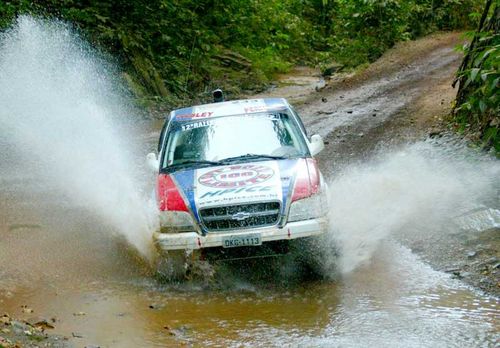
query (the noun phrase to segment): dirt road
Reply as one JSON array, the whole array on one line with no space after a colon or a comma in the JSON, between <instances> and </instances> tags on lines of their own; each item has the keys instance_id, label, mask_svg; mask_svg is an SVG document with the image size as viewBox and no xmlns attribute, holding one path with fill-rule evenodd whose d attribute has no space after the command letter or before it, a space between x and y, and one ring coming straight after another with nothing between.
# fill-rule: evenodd
<instances>
[{"instance_id":1,"label":"dirt road","mask_svg":"<svg viewBox=\"0 0 500 348\"><path fill-rule=\"evenodd\" d=\"M325 153L321 155L326 161L348 161L352 158L368 157L378 143L399 143L420 138L439 124L439 120L449 112L455 93L451 85L461 55L455 51L454 47L463 42L457 32L432 36L413 42L402 43L391 50L378 61L363 71L352 76L336 77L322 92L311 95L304 103L300 110L310 132L321 134L329 144ZM328 164L326 169L335 167Z\"/></svg>"}]
</instances>

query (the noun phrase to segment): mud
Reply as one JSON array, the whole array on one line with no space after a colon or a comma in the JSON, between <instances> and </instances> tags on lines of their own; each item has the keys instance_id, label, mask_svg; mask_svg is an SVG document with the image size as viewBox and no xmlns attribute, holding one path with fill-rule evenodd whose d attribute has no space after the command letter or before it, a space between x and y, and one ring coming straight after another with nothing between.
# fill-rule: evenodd
<instances>
[{"instance_id":1,"label":"mud","mask_svg":"<svg viewBox=\"0 0 500 348\"><path fill-rule=\"evenodd\" d=\"M0 336L23 346L122 347L155 346L336 346L349 347L374 346L436 347L495 346L500 338L498 298L494 287L480 285L482 275L498 282L497 264L485 262L498 253L498 230L479 231L473 235L470 230L459 230L451 236L402 235L382 241L369 262L333 280L290 282L290 276L297 272L294 267L260 267L243 263L219 269L222 280L217 284L197 283L167 284L157 281L149 270L114 232L117 227L107 224L84 208L70 205L50 187L42 186L21 168L8 167L12 170L0 179L0 314L6 313L22 325L23 332L14 332L10 323L1 327ZM299 93L300 109L310 133L318 132L326 137L326 149L319 158L324 174L332 178L340 168L365 161L382 148L392 148L439 133L444 129L442 119L448 111L454 92L449 85L461 58L452 48L461 41L459 34L446 33L399 45L367 69L352 75L337 75L317 93L314 76L306 82L311 93L305 96ZM154 149L159 130L157 124L146 124L140 140ZM54 328L45 327L40 339L32 340L26 332L37 326L32 317L40 317ZM487 290L489 294L478 291L477 287Z\"/></svg>"}]
</instances>

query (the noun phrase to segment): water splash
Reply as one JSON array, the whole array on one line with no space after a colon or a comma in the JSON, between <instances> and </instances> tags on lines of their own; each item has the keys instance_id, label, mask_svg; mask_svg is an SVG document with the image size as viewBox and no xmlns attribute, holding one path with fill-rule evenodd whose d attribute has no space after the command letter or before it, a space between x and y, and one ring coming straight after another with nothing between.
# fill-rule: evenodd
<instances>
[{"instance_id":1,"label":"water splash","mask_svg":"<svg viewBox=\"0 0 500 348\"><path fill-rule=\"evenodd\" d=\"M337 246L340 256L338 260L326 260L328 264L336 263L341 272L349 272L369 261L383 239L399 233L411 231L415 233L425 230L435 233L449 233L457 230L465 214L480 207L497 211L500 186L500 165L498 161L456 144L427 141L408 145L400 149L391 151L382 151L370 161L346 167L330 184L331 233L328 238L330 247Z\"/></svg>"},{"instance_id":2,"label":"water splash","mask_svg":"<svg viewBox=\"0 0 500 348\"><path fill-rule=\"evenodd\" d=\"M17 154L2 152L1 157L17 157L15 162L23 162L23 175L28 175L43 185L53 187L70 200L71 204L93 212L120 233L144 255L149 255L150 245L150 209L141 192L143 174L136 164L139 148L135 141L137 137L132 131L132 121L136 115L118 81L113 66L104 60L64 23L21 16L11 29L0 35L0 123L2 147Z\"/></svg>"}]
</instances>

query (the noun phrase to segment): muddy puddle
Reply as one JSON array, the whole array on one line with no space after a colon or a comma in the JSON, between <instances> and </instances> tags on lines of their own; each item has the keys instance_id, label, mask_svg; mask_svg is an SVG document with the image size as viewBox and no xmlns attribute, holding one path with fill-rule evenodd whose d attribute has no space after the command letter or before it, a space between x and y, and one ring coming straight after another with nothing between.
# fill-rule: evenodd
<instances>
[{"instance_id":1,"label":"muddy puddle","mask_svg":"<svg viewBox=\"0 0 500 348\"><path fill-rule=\"evenodd\" d=\"M69 204L49 186L40 187L34 177L10 175L5 170L1 188L0 231L0 310L20 319L42 318L54 321L55 328L49 332L67 337L67 345L78 347L97 345L101 347L176 346L190 345L199 346L338 346L347 347L374 346L437 347L494 346L500 338L499 300L468 287L448 274L433 270L408 249L388 238L380 241L371 258L351 272L332 276L330 280L302 280L288 276L282 269L287 265L277 262L261 274L263 268L243 262L223 268L217 280L209 284L201 280L170 285L153 277L149 269L128 247L114 228L87 210ZM12 172L18 172L15 165L10 165ZM144 139L154 139L147 134Z\"/></svg>"},{"instance_id":2,"label":"muddy puddle","mask_svg":"<svg viewBox=\"0 0 500 348\"><path fill-rule=\"evenodd\" d=\"M249 281L246 276L251 270L232 270L222 285L207 286L199 283L165 284L157 281L141 268L129 253L113 242L96 238L94 247L78 242L82 252L75 252L60 242L60 250L25 247L26 238L43 239L43 231L19 233L7 239L5 233L1 233L2 277L0 284L0 309L18 318L27 319L39 317L55 320L53 332L67 337L70 345L80 347L92 344L107 347L161 346L191 344L198 346L280 346L377 346L433 347L440 346L494 346L499 339L498 300L472 290L446 274L432 270L407 249L393 242L383 243L371 263L332 281L309 281L284 285L279 276L268 275L268 281ZM75 226L67 226L73 242L81 235ZM32 309L33 313L24 313L23 306ZM7 248L16 251L15 255L5 253Z\"/></svg>"}]
</instances>

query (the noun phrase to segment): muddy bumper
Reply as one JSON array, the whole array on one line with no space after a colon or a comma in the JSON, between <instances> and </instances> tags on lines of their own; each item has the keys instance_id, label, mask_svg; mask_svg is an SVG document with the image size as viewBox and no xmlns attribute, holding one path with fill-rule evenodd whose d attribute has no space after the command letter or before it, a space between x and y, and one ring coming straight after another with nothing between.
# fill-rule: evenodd
<instances>
[{"instance_id":1,"label":"muddy bumper","mask_svg":"<svg viewBox=\"0 0 500 348\"><path fill-rule=\"evenodd\" d=\"M279 228L275 226L267 228L246 230L236 230L220 232L207 233L204 237L196 232L166 233L155 232L153 237L155 243L158 248L165 251L172 250L191 250L214 247L219 247L224 246L224 240L229 237L238 235L251 233L259 235L263 243L280 240L288 240L319 235L325 233L327 229L327 218L314 219L289 223L282 228Z\"/></svg>"}]
</instances>

